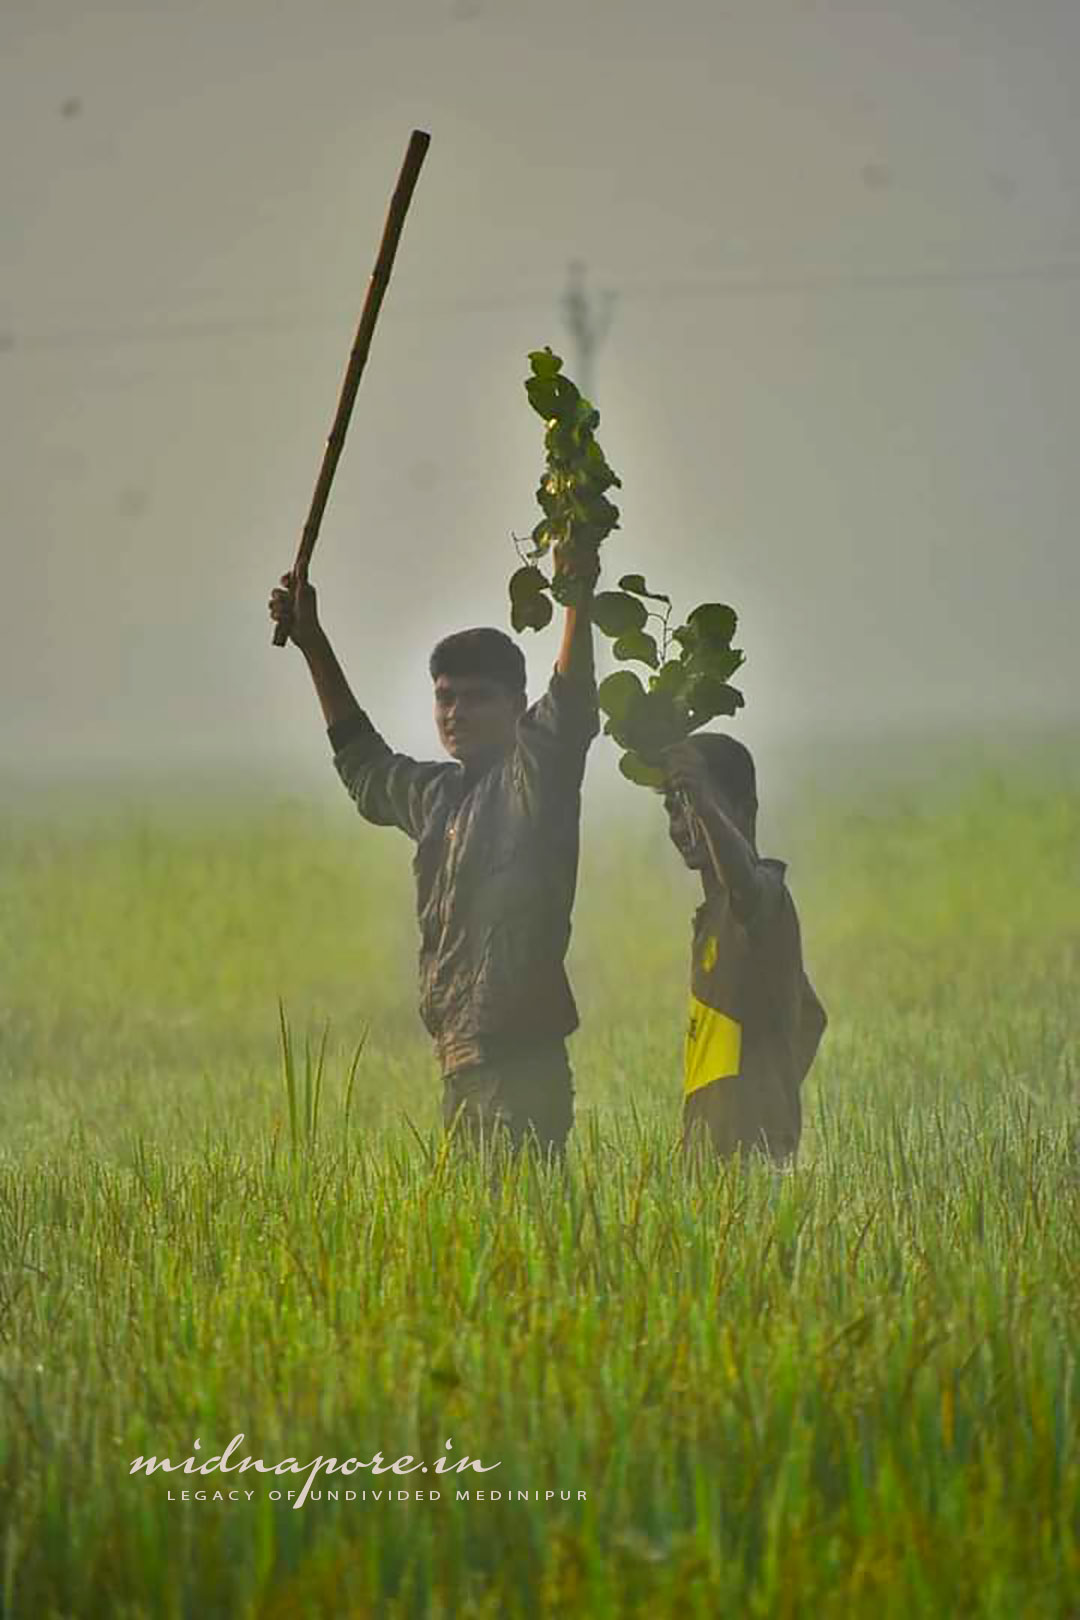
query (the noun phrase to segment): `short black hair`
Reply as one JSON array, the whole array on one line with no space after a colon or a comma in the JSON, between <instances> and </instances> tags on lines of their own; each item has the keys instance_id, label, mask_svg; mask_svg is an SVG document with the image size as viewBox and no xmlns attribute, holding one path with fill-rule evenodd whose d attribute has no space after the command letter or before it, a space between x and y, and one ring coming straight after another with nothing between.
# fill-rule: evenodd
<instances>
[{"instance_id":1,"label":"short black hair","mask_svg":"<svg viewBox=\"0 0 1080 1620\"><path fill-rule=\"evenodd\" d=\"M757 809L757 795L756 772L752 756L744 744L728 734L718 733L695 733L688 739L702 755L711 778L733 803L744 805L750 810L752 822Z\"/></svg>"},{"instance_id":2,"label":"short black hair","mask_svg":"<svg viewBox=\"0 0 1080 1620\"><path fill-rule=\"evenodd\" d=\"M439 641L432 652L429 665L432 681L442 676L482 676L496 681L514 694L524 693L526 688L526 663L520 647L503 631L490 627L477 627L456 632Z\"/></svg>"}]
</instances>

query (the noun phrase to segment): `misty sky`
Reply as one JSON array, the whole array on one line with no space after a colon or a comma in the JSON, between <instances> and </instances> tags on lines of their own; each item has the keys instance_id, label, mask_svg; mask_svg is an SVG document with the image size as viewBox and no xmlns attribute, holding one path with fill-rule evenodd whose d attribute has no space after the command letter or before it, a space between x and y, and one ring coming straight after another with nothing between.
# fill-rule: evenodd
<instances>
[{"instance_id":1,"label":"misty sky","mask_svg":"<svg viewBox=\"0 0 1080 1620\"><path fill-rule=\"evenodd\" d=\"M437 635L472 622L505 624L512 535L532 528L542 433L521 392L526 350L549 342L572 358L558 308L569 259L586 260L593 286L620 294L597 373L603 447L623 479L623 526L606 545L607 577L642 570L686 608L707 597L740 610L746 739L1071 719L1077 712L1080 305L1080 10L1065 0L900 0L892 5L762 0L520 4L510 0L191 0L184 5L5 0L0 11L0 448L5 624L0 650L0 759L62 768L208 760L326 766L316 707L296 652L271 650L265 597L295 552L392 184L412 126L434 134L312 569L325 620L361 700L397 747L434 752L425 656ZM552 629L527 647L534 685L555 658Z\"/></svg>"}]
</instances>

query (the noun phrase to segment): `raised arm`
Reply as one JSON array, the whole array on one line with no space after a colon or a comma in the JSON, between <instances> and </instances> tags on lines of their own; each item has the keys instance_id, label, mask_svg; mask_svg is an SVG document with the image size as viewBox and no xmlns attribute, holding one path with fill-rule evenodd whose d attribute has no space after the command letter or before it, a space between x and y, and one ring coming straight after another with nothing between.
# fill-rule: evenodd
<instances>
[{"instance_id":1,"label":"raised arm","mask_svg":"<svg viewBox=\"0 0 1080 1620\"><path fill-rule=\"evenodd\" d=\"M565 608L563 634L559 654L546 692L525 711L517 725L516 778L534 815L544 812L544 808L559 805L577 817L577 794L582 779L587 751L599 728L590 599L595 581L590 581L579 604Z\"/></svg>"},{"instance_id":2,"label":"raised arm","mask_svg":"<svg viewBox=\"0 0 1080 1620\"><path fill-rule=\"evenodd\" d=\"M591 602L596 582L596 574L585 582L585 589L580 602L565 609L563 635L556 666L560 674L578 686L591 690L595 685L595 668ZM553 568L557 575L563 571L556 551Z\"/></svg>"},{"instance_id":3,"label":"raised arm","mask_svg":"<svg viewBox=\"0 0 1080 1620\"><path fill-rule=\"evenodd\" d=\"M318 619L316 591L304 580L294 601L291 588L291 574L282 575L280 586L272 591L269 607L272 620L288 625L289 638L305 657L328 729L339 727L361 711L330 643Z\"/></svg>"},{"instance_id":4,"label":"raised arm","mask_svg":"<svg viewBox=\"0 0 1080 1620\"><path fill-rule=\"evenodd\" d=\"M294 604L288 574L269 599L272 619L289 624L289 637L304 654L326 724L337 771L361 815L376 825L395 826L416 840L421 836L430 806L429 795L441 776L455 767L423 763L394 752L376 730L358 703L319 620L315 590L305 581Z\"/></svg>"},{"instance_id":5,"label":"raised arm","mask_svg":"<svg viewBox=\"0 0 1080 1620\"><path fill-rule=\"evenodd\" d=\"M747 920L756 908L761 892L758 855L752 844L728 815L709 779L708 771L700 753L690 742L685 742L667 749L663 757L669 787L685 795L699 826L714 869L735 899L737 912Z\"/></svg>"}]
</instances>

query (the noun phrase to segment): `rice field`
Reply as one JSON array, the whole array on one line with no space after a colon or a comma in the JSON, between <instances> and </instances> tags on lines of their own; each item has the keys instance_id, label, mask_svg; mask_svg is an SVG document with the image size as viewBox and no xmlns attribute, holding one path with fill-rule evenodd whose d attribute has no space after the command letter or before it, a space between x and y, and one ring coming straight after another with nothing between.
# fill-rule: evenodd
<instances>
[{"instance_id":1,"label":"rice field","mask_svg":"<svg viewBox=\"0 0 1080 1620\"><path fill-rule=\"evenodd\" d=\"M679 1069L693 884L639 798L589 812L571 965L584 1025L572 1044L579 1113L566 1173L448 1154L438 1125L439 1085L414 1009L413 917L408 844L355 821L330 784L318 797L7 795L0 821L0 1614L20 1619L180 1617L828 1616L1064 1616L1080 1614L1080 1197L1076 1129L1080 915L1080 752L1069 738L1055 752L954 766L917 785L844 779L791 795L766 818L763 851L788 857L811 971L832 1023L805 1092L805 1147L793 1174L750 1163L689 1176L678 1159ZM194 1471L242 1434L224 1470ZM140 1456L191 1466L130 1470Z\"/></svg>"}]
</instances>

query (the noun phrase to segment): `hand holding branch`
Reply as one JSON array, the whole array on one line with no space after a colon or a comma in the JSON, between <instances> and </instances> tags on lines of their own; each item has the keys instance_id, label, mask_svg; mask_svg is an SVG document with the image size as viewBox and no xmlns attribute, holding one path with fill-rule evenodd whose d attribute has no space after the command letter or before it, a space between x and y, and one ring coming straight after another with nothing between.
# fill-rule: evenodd
<instances>
[{"instance_id":1,"label":"hand holding branch","mask_svg":"<svg viewBox=\"0 0 1080 1620\"><path fill-rule=\"evenodd\" d=\"M578 589L574 601L566 605L562 641L557 661L557 667L561 675L595 685L595 671L591 607L591 600L600 572L599 555L588 558L586 573L575 565L573 576ZM553 556L553 573L556 579L572 572L556 546Z\"/></svg>"},{"instance_id":2,"label":"hand holding branch","mask_svg":"<svg viewBox=\"0 0 1080 1620\"><path fill-rule=\"evenodd\" d=\"M675 791L685 794L695 810L701 810L707 805L710 797L708 769L701 752L689 741L684 740L665 749L662 755L662 762L668 786Z\"/></svg>"}]
</instances>

